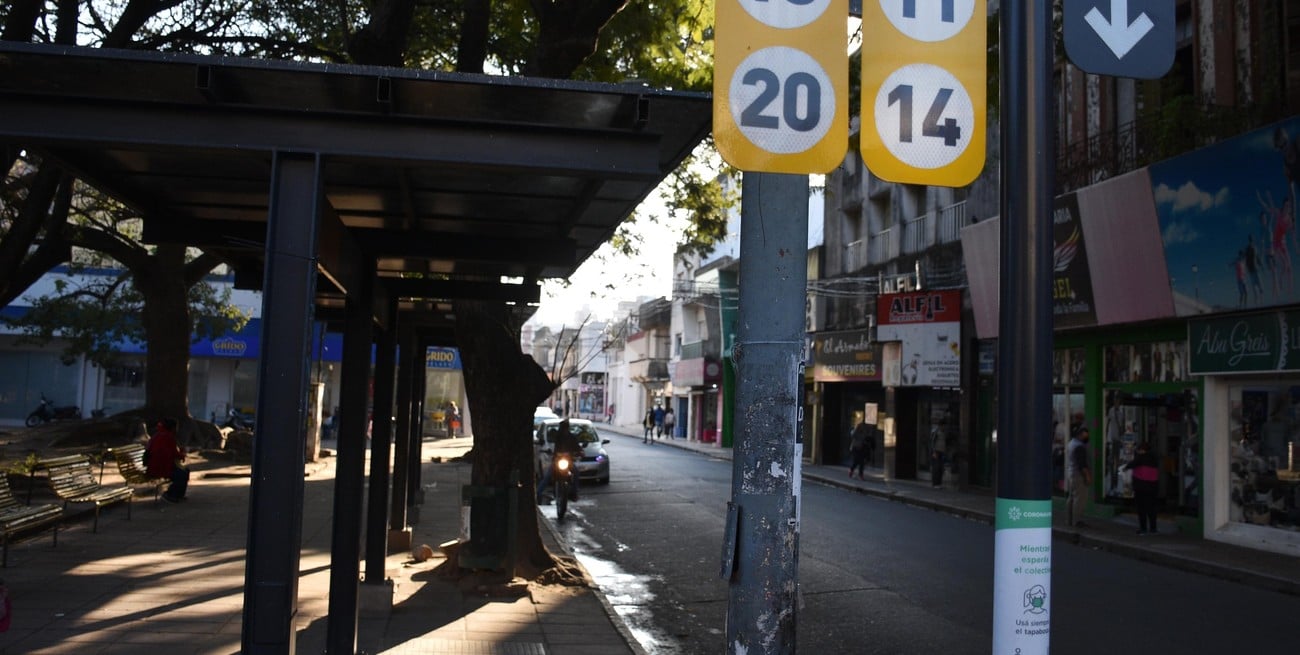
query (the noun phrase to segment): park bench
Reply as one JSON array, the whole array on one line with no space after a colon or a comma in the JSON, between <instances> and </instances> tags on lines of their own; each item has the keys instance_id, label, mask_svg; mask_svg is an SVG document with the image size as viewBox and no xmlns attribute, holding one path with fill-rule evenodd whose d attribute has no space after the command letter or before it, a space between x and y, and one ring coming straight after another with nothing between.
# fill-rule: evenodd
<instances>
[{"instance_id":1,"label":"park bench","mask_svg":"<svg viewBox=\"0 0 1300 655\"><path fill-rule=\"evenodd\" d=\"M9 545L18 534L36 530L48 525L54 525L54 545L57 546L57 537L58 523L62 516L62 508L55 504L44 504L33 506L20 504L13 495L7 474L0 472L0 539L3 545L3 553L0 557L0 567L7 567L7 557Z\"/></svg>"},{"instance_id":2,"label":"park bench","mask_svg":"<svg viewBox=\"0 0 1300 655\"><path fill-rule=\"evenodd\" d=\"M169 482L169 478L150 476L142 465L142 456L146 449L145 445L138 443L133 443L127 445L108 449L108 453L112 456L116 463L119 472L127 485L148 485L153 487L155 499L159 498L162 487Z\"/></svg>"},{"instance_id":3,"label":"park bench","mask_svg":"<svg viewBox=\"0 0 1300 655\"><path fill-rule=\"evenodd\" d=\"M134 492L130 486L114 487L103 487L95 479L88 456L82 456L62 458L56 463L45 462L44 467L48 472L49 484L55 495L64 501L64 508L73 503L92 503L95 508L92 532L97 532L98 520L101 508L114 503L126 501L129 521L131 517L131 502Z\"/></svg>"}]
</instances>

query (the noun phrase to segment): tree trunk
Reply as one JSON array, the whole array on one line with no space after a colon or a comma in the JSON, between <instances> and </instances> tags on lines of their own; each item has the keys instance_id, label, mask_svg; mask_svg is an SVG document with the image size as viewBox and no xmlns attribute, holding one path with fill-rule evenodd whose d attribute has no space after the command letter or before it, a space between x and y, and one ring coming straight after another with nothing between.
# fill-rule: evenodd
<instances>
[{"instance_id":1,"label":"tree trunk","mask_svg":"<svg viewBox=\"0 0 1300 655\"><path fill-rule=\"evenodd\" d=\"M530 578L555 564L553 558L541 540L537 519L532 444L532 411L554 389L551 381L533 359L520 351L518 327L503 303L458 300L455 304L457 346L461 349L468 400L474 419L474 446L472 452L472 484L501 487L509 486L513 477L517 476L519 495L515 551L517 555L515 575ZM475 544L480 552L506 552L507 544Z\"/></svg>"},{"instance_id":2,"label":"tree trunk","mask_svg":"<svg viewBox=\"0 0 1300 655\"><path fill-rule=\"evenodd\" d=\"M159 417L173 417L184 423L188 416L188 365L190 353L191 318L185 274L185 247L176 245L160 245L145 267L133 267L134 282L143 299L142 320L147 341L146 370L146 409Z\"/></svg>"}]
</instances>

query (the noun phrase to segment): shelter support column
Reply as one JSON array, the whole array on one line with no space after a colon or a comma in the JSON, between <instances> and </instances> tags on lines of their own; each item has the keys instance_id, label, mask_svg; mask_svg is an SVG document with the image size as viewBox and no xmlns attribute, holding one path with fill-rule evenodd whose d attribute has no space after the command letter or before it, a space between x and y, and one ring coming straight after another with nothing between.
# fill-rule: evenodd
<instances>
[{"instance_id":1,"label":"shelter support column","mask_svg":"<svg viewBox=\"0 0 1300 655\"><path fill-rule=\"evenodd\" d=\"M407 483L411 454L411 441L410 436L418 423L415 419L414 376L423 371L424 361L416 346L416 335L409 326L399 325L397 334L400 359L398 366L396 397L397 405L393 471L391 483L392 492L390 497L388 547L394 552L409 549L412 545L412 534L407 519Z\"/></svg>"},{"instance_id":2,"label":"shelter support column","mask_svg":"<svg viewBox=\"0 0 1300 655\"><path fill-rule=\"evenodd\" d=\"M346 299L341 381L340 388L341 403L334 499L331 554L329 612L327 627L327 653L355 653L356 647L358 612L360 541L364 482L364 462L368 419L367 412L372 334L375 261L370 256L362 260L359 287L354 291L350 289Z\"/></svg>"},{"instance_id":3,"label":"shelter support column","mask_svg":"<svg viewBox=\"0 0 1300 655\"><path fill-rule=\"evenodd\" d=\"M301 548L307 399L315 287L318 224L321 213L320 162L316 155L278 153L274 154L263 291L263 353L259 362L259 385L249 502L249 515L241 651L247 654L288 654L294 651L298 580Z\"/></svg>"},{"instance_id":4,"label":"shelter support column","mask_svg":"<svg viewBox=\"0 0 1300 655\"><path fill-rule=\"evenodd\" d=\"M389 323L376 337L374 393L367 511L365 518L365 574L362 587L362 611L369 615L387 615L392 606L392 584L385 577L385 565L388 548L386 511L389 503L390 458L393 432L393 403L397 340L395 325L398 310L396 298L389 301Z\"/></svg>"}]
</instances>

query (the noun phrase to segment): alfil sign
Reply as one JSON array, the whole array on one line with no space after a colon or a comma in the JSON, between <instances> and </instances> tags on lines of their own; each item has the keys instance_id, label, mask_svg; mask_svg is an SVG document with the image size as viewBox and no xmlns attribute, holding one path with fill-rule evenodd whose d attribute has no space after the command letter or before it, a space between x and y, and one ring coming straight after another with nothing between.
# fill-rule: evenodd
<instances>
[{"instance_id":1,"label":"alfil sign","mask_svg":"<svg viewBox=\"0 0 1300 655\"><path fill-rule=\"evenodd\" d=\"M1171 68L1174 57L1175 14L1174 0L1064 0L1062 10L1065 49L1071 61L1082 70L1093 74L1144 79L1155 79L1163 76Z\"/></svg>"}]
</instances>

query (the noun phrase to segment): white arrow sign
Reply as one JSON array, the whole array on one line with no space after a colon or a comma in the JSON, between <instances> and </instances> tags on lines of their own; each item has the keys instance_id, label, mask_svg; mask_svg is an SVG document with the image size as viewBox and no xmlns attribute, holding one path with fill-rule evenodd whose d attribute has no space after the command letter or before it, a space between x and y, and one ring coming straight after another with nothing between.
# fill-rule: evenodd
<instances>
[{"instance_id":1,"label":"white arrow sign","mask_svg":"<svg viewBox=\"0 0 1300 655\"><path fill-rule=\"evenodd\" d=\"M1111 0L1110 22L1108 23L1095 6L1086 14L1085 19L1102 40L1120 60L1155 26L1145 13L1140 14L1131 24L1127 22L1128 10L1128 0Z\"/></svg>"}]
</instances>

